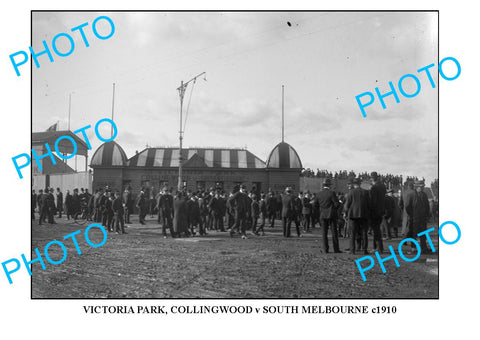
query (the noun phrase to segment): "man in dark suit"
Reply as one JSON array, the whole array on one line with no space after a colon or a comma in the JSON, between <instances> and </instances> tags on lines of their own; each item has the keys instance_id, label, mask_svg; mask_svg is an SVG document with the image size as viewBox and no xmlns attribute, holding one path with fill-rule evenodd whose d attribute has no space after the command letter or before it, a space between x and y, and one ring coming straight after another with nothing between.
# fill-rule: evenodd
<instances>
[{"instance_id":1,"label":"man in dark suit","mask_svg":"<svg viewBox=\"0 0 480 340\"><path fill-rule=\"evenodd\" d=\"M65 211L67 216L67 220L69 220L71 216L73 218L72 199L72 195L71 195L69 190L66 190L65 200L64 205L65 203Z\"/></svg>"},{"instance_id":2,"label":"man in dark suit","mask_svg":"<svg viewBox=\"0 0 480 340\"><path fill-rule=\"evenodd\" d=\"M32 190L31 201L31 219L34 220L35 220L35 209L37 205L37 193L36 195L35 190Z\"/></svg>"},{"instance_id":3,"label":"man in dark suit","mask_svg":"<svg viewBox=\"0 0 480 340\"><path fill-rule=\"evenodd\" d=\"M385 198L385 214L382 223L382 231L383 235L386 235L386 239L389 240L392 238L393 227L393 223L394 219L393 218L395 207L395 201L393 195L393 190L389 189Z\"/></svg>"},{"instance_id":4,"label":"man in dark suit","mask_svg":"<svg viewBox=\"0 0 480 340\"><path fill-rule=\"evenodd\" d=\"M40 189L37 196L36 197L37 205L39 214L41 214L42 207L41 203L42 201L43 191L44 190ZM42 222L41 219L40 222Z\"/></svg>"},{"instance_id":5,"label":"man in dark suit","mask_svg":"<svg viewBox=\"0 0 480 340\"><path fill-rule=\"evenodd\" d=\"M72 208L72 216L75 218L77 214L79 214L81 211L81 203L77 188L76 187L73 191L72 200L71 198Z\"/></svg>"},{"instance_id":6,"label":"man in dark suit","mask_svg":"<svg viewBox=\"0 0 480 340\"><path fill-rule=\"evenodd\" d=\"M407 187L404 192L400 199L399 205L401 210L405 210L406 216L406 220L405 231L403 236L406 238L414 238L415 234L413 233L415 232L413 222L413 212L414 200L415 196L414 185L412 181L407 182Z\"/></svg>"},{"instance_id":7,"label":"man in dark suit","mask_svg":"<svg viewBox=\"0 0 480 340\"><path fill-rule=\"evenodd\" d=\"M166 229L168 228L172 237L176 236L173 230L173 213L174 209L173 205L174 201L170 191L165 187L163 190L162 195L159 196L157 204L160 215L161 213L162 233L165 239L167 237L167 233Z\"/></svg>"},{"instance_id":8,"label":"man in dark suit","mask_svg":"<svg viewBox=\"0 0 480 340\"><path fill-rule=\"evenodd\" d=\"M230 229L230 236L233 236L235 228L238 232L240 230L243 239L247 239L246 232L246 224L247 212L250 211L251 207L249 204L249 200L248 196L245 191L246 191L246 186L242 184L240 187L239 191L235 192L229 199L231 203L230 204L235 207L235 222L234 226Z\"/></svg>"},{"instance_id":9,"label":"man in dark suit","mask_svg":"<svg viewBox=\"0 0 480 340\"><path fill-rule=\"evenodd\" d=\"M275 217L277 208L277 201L272 191L269 191L268 196L266 200L266 205L267 213L270 224L270 228L273 228L274 226Z\"/></svg>"},{"instance_id":10,"label":"man in dark suit","mask_svg":"<svg viewBox=\"0 0 480 340\"><path fill-rule=\"evenodd\" d=\"M121 233L123 234L127 234L124 227L124 203L122 197L118 191L115 191L115 194L114 199L112 204L112 208L114 215L114 222L112 226L117 234Z\"/></svg>"},{"instance_id":11,"label":"man in dark suit","mask_svg":"<svg viewBox=\"0 0 480 340\"><path fill-rule=\"evenodd\" d=\"M291 225L293 219L294 211L292 189L289 187L287 187L284 194L281 194L282 209L281 213L283 225L283 237L290 237Z\"/></svg>"},{"instance_id":12,"label":"man in dark suit","mask_svg":"<svg viewBox=\"0 0 480 340\"><path fill-rule=\"evenodd\" d=\"M430 207L427 195L424 191L424 181L415 181L414 185L415 187L415 194L413 202L413 217L414 233L414 237L417 237L417 234L422 232L426 230L428 220L430 216ZM420 237L420 244L422 253L426 253L431 251L427 247L426 243L426 239L425 235Z\"/></svg>"},{"instance_id":13,"label":"man in dark suit","mask_svg":"<svg viewBox=\"0 0 480 340\"><path fill-rule=\"evenodd\" d=\"M266 217L267 217L267 205L264 193L261 193L261 198L259 204L260 219L261 218L260 226L257 231L257 233L259 233L261 229L261 235L264 236L265 234L264 230Z\"/></svg>"},{"instance_id":14,"label":"man in dark suit","mask_svg":"<svg viewBox=\"0 0 480 340\"><path fill-rule=\"evenodd\" d=\"M371 179L372 185L369 193L370 195L370 222L373 232L374 239L373 244L374 251L379 249L380 253L384 251L382 237L380 226L385 212L385 203L386 189L385 185L381 182L379 177L376 172L371 172Z\"/></svg>"},{"instance_id":15,"label":"man in dark suit","mask_svg":"<svg viewBox=\"0 0 480 340\"><path fill-rule=\"evenodd\" d=\"M349 192L347 196L344 210L350 221L351 227L350 252L351 254L355 254L355 246L357 234L360 234L361 238L361 250L363 250L364 254L368 254L368 234L367 236L368 226L367 222L369 215L369 194L367 190L361 188L361 178L357 178L353 180L353 189Z\"/></svg>"},{"instance_id":16,"label":"man in dark suit","mask_svg":"<svg viewBox=\"0 0 480 340\"><path fill-rule=\"evenodd\" d=\"M328 230L330 226L332 237L333 247L335 253L340 253L338 237L337 222L337 209L339 205L338 199L334 191L330 189L332 184L330 178L326 178L323 183L323 189L319 193L317 197L319 208L319 214L320 224L322 228L323 238L323 249L325 253L329 253L328 236Z\"/></svg>"},{"instance_id":17,"label":"man in dark suit","mask_svg":"<svg viewBox=\"0 0 480 340\"><path fill-rule=\"evenodd\" d=\"M138 195L136 207L138 208L139 212L139 223L143 225L145 225L145 219L147 212L147 204L145 192L144 193L143 188Z\"/></svg>"},{"instance_id":18,"label":"man in dark suit","mask_svg":"<svg viewBox=\"0 0 480 340\"><path fill-rule=\"evenodd\" d=\"M250 215L251 217L252 233L258 236L259 234L257 230L257 227L258 219L260 216L260 206L256 194L252 193L251 196L251 211Z\"/></svg>"},{"instance_id":19,"label":"man in dark suit","mask_svg":"<svg viewBox=\"0 0 480 340\"><path fill-rule=\"evenodd\" d=\"M302 206L303 224L303 228L304 232L310 232L311 219L312 213L312 207L311 200L309 192L306 192L303 197L302 200Z\"/></svg>"},{"instance_id":20,"label":"man in dark suit","mask_svg":"<svg viewBox=\"0 0 480 340\"><path fill-rule=\"evenodd\" d=\"M187 219L188 227L190 231L191 235L196 235L195 228L198 228L200 236L206 235L200 222L200 209L197 200L196 194L191 192L192 191L187 191L187 200L186 204L187 214Z\"/></svg>"},{"instance_id":21,"label":"man in dark suit","mask_svg":"<svg viewBox=\"0 0 480 340\"><path fill-rule=\"evenodd\" d=\"M42 189L41 189L38 194L37 201L39 209L40 216L39 217L39 225L42 225L45 221L48 215L48 196L45 192L44 194ZM44 191L47 192L47 189Z\"/></svg>"},{"instance_id":22,"label":"man in dark suit","mask_svg":"<svg viewBox=\"0 0 480 340\"><path fill-rule=\"evenodd\" d=\"M63 193L59 190L61 189L57 187L56 200L56 207L59 215L57 216L60 218L62 217L63 205Z\"/></svg>"},{"instance_id":23,"label":"man in dark suit","mask_svg":"<svg viewBox=\"0 0 480 340\"><path fill-rule=\"evenodd\" d=\"M48 194L48 223L52 224L56 224L54 218L56 207L55 203L54 190L53 188L50 188L50 190Z\"/></svg>"},{"instance_id":24,"label":"man in dark suit","mask_svg":"<svg viewBox=\"0 0 480 340\"><path fill-rule=\"evenodd\" d=\"M134 209L134 199L133 199L130 186L127 186L123 194L124 212L125 218L125 222L126 224L130 224L130 216Z\"/></svg>"},{"instance_id":25,"label":"man in dark suit","mask_svg":"<svg viewBox=\"0 0 480 340\"><path fill-rule=\"evenodd\" d=\"M208 209L210 217L213 221L210 227L216 231L218 230L220 222L219 223L220 217L220 194L218 189L217 191L212 198L211 197L208 203Z\"/></svg>"},{"instance_id":26,"label":"man in dark suit","mask_svg":"<svg viewBox=\"0 0 480 340\"><path fill-rule=\"evenodd\" d=\"M218 200L219 211L218 222L218 228L221 232L225 232L226 231L224 225L224 220L227 210L225 194L222 190L221 193L221 195L219 195Z\"/></svg>"}]
</instances>

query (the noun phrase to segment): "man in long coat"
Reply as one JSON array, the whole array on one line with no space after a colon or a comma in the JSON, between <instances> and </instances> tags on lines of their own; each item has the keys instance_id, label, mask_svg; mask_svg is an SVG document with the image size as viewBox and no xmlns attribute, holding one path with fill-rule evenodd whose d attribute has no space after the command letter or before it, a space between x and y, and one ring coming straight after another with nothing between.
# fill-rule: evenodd
<instances>
[{"instance_id":1,"label":"man in long coat","mask_svg":"<svg viewBox=\"0 0 480 340\"><path fill-rule=\"evenodd\" d=\"M240 231L241 235L242 235L242 239L247 239L246 232L246 224L247 212L250 211L251 207L249 204L249 200L248 196L245 192L246 190L246 186L242 184L239 191L235 192L229 199L230 200L230 204L235 210L235 222L234 226L230 229L230 236L233 236L235 230Z\"/></svg>"},{"instance_id":2,"label":"man in long coat","mask_svg":"<svg viewBox=\"0 0 480 340\"><path fill-rule=\"evenodd\" d=\"M426 230L428 220L430 217L430 207L427 195L424 191L424 186L425 186L423 181L416 181L414 185L415 187L415 194L413 202L413 217L414 233L414 237L417 237L417 234L422 232ZM427 248L425 235L420 237L420 244L422 253L429 252L429 249Z\"/></svg>"},{"instance_id":3,"label":"man in long coat","mask_svg":"<svg viewBox=\"0 0 480 340\"><path fill-rule=\"evenodd\" d=\"M58 217L60 218L62 217L63 207L63 193L61 192L59 187L57 187L56 200L56 209L58 212Z\"/></svg>"},{"instance_id":4,"label":"man in long coat","mask_svg":"<svg viewBox=\"0 0 480 340\"><path fill-rule=\"evenodd\" d=\"M337 221L337 211L339 204L338 199L334 191L330 189L332 183L330 178L326 178L323 183L323 188L318 194L317 199L319 207L319 214L320 224L322 228L323 240L323 249L325 253L329 253L328 236L328 229L332 230L331 231L334 253L340 253L338 236Z\"/></svg>"},{"instance_id":5,"label":"man in long coat","mask_svg":"<svg viewBox=\"0 0 480 340\"><path fill-rule=\"evenodd\" d=\"M377 173L372 171L371 176L372 185L369 193L370 195L370 206L371 210L370 215L370 222L373 232L374 239L373 242L373 246L374 250L378 250L382 253L384 249L383 246L382 236L380 227L383 217L385 214L385 205L386 187L381 181Z\"/></svg>"},{"instance_id":6,"label":"man in long coat","mask_svg":"<svg viewBox=\"0 0 480 340\"><path fill-rule=\"evenodd\" d=\"M166 187L162 189L162 194L158 198L157 202L157 206L161 220L162 228L162 232L164 239L167 235L167 228L169 229L172 237L176 236L173 229L173 216L174 210L173 201L173 197L168 189Z\"/></svg>"},{"instance_id":7,"label":"man in long coat","mask_svg":"<svg viewBox=\"0 0 480 340\"><path fill-rule=\"evenodd\" d=\"M291 188L287 187L284 194L281 194L281 198L282 206L281 214L283 227L283 237L290 237L291 231L291 224L293 220L294 214L293 197Z\"/></svg>"},{"instance_id":8,"label":"man in long coat","mask_svg":"<svg viewBox=\"0 0 480 340\"><path fill-rule=\"evenodd\" d=\"M188 236L189 234L188 228L187 209L186 199L184 193L181 191L179 191L174 199L173 205L174 209L173 224L173 229L176 236Z\"/></svg>"},{"instance_id":9,"label":"man in long coat","mask_svg":"<svg viewBox=\"0 0 480 340\"><path fill-rule=\"evenodd\" d=\"M370 210L369 201L369 194L367 190L361 188L361 178L357 178L353 180L353 189L348 193L344 209L347 216L350 220L351 228L350 253L355 254L355 245L357 238L357 234L359 234L361 242L359 246L364 253L364 254L368 254L368 219Z\"/></svg>"}]
</instances>

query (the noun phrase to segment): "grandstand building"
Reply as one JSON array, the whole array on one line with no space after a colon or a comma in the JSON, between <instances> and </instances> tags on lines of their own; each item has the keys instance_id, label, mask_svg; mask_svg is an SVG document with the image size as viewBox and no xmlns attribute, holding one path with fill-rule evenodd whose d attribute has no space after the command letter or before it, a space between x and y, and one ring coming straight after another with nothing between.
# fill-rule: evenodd
<instances>
[{"instance_id":1,"label":"grandstand building","mask_svg":"<svg viewBox=\"0 0 480 340\"><path fill-rule=\"evenodd\" d=\"M302 165L300 158L294 148L287 143L281 141L270 153L266 162L261 159L246 149L208 148L192 148L182 149L182 178L187 189L195 191L201 188L220 187L227 192L231 191L236 184L246 184L248 190L255 189L258 193L270 190L283 191L287 185L292 187L295 191L299 190ZM129 185L136 194L142 187L159 189L163 187L176 188L178 182L179 148L165 148L149 147L129 158L118 143L112 141L103 144L96 150L91 160L90 166L93 170L93 189L107 186L112 189L121 191Z\"/></svg>"}]
</instances>

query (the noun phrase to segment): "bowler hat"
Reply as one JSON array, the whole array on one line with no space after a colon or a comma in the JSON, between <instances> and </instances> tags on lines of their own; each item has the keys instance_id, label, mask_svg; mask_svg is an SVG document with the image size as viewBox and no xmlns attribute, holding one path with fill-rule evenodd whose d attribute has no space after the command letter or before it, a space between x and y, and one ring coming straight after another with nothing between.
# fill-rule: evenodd
<instances>
[{"instance_id":1,"label":"bowler hat","mask_svg":"<svg viewBox=\"0 0 480 340\"><path fill-rule=\"evenodd\" d=\"M425 184L423 180L418 180L414 182L414 186L417 187L421 187L425 186Z\"/></svg>"},{"instance_id":2,"label":"bowler hat","mask_svg":"<svg viewBox=\"0 0 480 340\"><path fill-rule=\"evenodd\" d=\"M330 178L325 178L323 181L323 185L326 186L331 186L332 184L332 182Z\"/></svg>"}]
</instances>

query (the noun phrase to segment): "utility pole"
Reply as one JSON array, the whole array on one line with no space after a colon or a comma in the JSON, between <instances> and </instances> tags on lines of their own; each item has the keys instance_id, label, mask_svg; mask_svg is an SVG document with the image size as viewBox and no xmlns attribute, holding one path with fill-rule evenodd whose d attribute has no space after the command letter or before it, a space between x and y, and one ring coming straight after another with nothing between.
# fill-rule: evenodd
<instances>
[{"instance_id":1,"label":"utility pole","mask_svg":"<svg viewBox=\"0 0 480 340\"><path fill-rule=\"evenodd\" d=\"M68 119L68 129L70 132L70 124L71 108L71 92L69 95L69 104Z\"/></svg>"},{"instance_id":2,"label":"utility pole","mask_svg":"<svg viewBox=\"0 0 480 340\"><path fill-rule=\"evenodd\" d=\"M284 142L284 85L282 85L282 142Z\"/></svg>"},{"instance_id":3,"label":"utility pole","mask_svg":"<svg viewBox=\"0 0 480 340\"><path fill-rule=\"evenodd\" d=\"M195 83L197 78L203 75L205 81L206 72L202 72L185 83L182 79L180 86L176 89L179 91L180 101L180 112L179 135L179 165L178 180L178 184L177 188L180 192L183 188L182 171L183 161L182 157L183 139L183 134L184 132L182 127L183 119L183 102L186 89L189 83L193 81Z\"/></svg>"}]
</instances>

